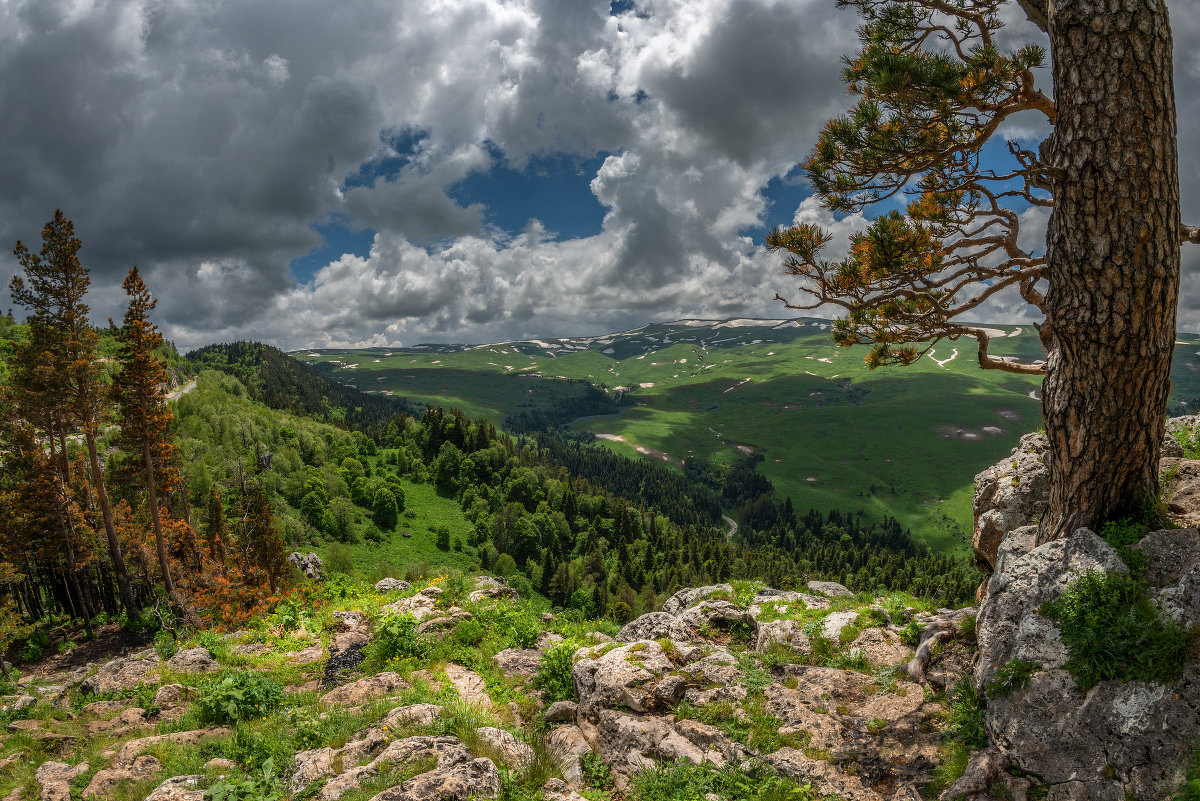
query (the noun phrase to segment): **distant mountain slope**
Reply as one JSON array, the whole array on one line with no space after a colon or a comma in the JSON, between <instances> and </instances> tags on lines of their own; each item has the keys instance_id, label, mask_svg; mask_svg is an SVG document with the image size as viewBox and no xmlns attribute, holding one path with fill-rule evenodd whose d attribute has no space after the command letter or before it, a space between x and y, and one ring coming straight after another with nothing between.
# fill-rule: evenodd
<instances>
[{"instance_id":1,"label":"distant mountain slope","mask_svg":"<svg viewBox=\"0 0 1200 801\"><path fill-rule=\"evenodd\" d=\"M973 476L1007 454L1021 434L1040 426L1039 378L978 369L974 341L943 342L912 367L869 371L863 363L864 348L838 349L830 339L830 321L816 318L773 320L737 318L728 320L684 320L599 336L529 340L480 345L419 345L411 348L303 351L294 355L329 370L333 379L430 403L452 405L500 423L522 404L566 390L571 380L583 380L624 398L619 413L579 418L572 427L601 436L605 447L682 467L685 459L727 470L750 453L763 456L759 469L796 508L860 510L877 519L893 516L937 549L966 552ZM1200 399L1200 355L1196 336L1182 334L1176 350L1175 409L1193 408ZM1028 360L1042 358L1037 331L1027 326L993 326L992 353Z\"/></svg>"},{"instance_id":2,"label":"distant mountain slope","mask_svg":"<svg viewBox=\"0 0 1200 801\"><path fill-rule=\"evenodd\" d=\"M351 428L366 431L381 430L395 416L403 413L417 415L422 410L403 399L382 395L366 395L332 379L316 368L295 359L274 347L254 342L239 342L206 346L186 355L198 369L215 369L234 376L244 384L255 399L272 408L285 410L323 420L340 422Z\"/></svg>"}]
</instances>

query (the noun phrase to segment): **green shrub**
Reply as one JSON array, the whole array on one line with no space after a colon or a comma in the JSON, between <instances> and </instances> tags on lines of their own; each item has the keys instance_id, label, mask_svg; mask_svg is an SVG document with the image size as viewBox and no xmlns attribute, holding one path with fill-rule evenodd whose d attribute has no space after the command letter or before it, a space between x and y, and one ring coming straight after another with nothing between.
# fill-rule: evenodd
<instances>
[{"instance_id":1,"label":"green shrub","mask_svg":"<svg viewBox=\"0 0 1200 801\"><path fill-rule=\"evenodd\" d=\"M273 758L268 758L256 772L250 776L238 779L222 778L208 789L206 797L212 801L275 801L283 796L283 786L280 777L275 771Z\"/></svg>"},{"instance_id":2,"label":"green shrub","mask_svg":"<svg viewBox=\"0 0 1200 801\"><path fill-rule=\"evenodd\" d=\"M914 620L907 623L899 632L899 636L902 642L911 647L917 647L925 627Z\"/></svg>"},{"instance_id":3,"label":"green shrub","mask_svg":"<svg viewBox=\"0 0 1200 801\"><path fill-rule=\"evenodd\" d=\"M983 722L985 699L976 692L970 677L963 677L950 692L948 698L948 728L946 734L948 739L960 743L971 751L987 747L987 737Z\"/></svg>"},{"instance_id":4,"label":"green shrub","mask_svg":"<svg viewBox=\"0 0 1200 801\"><path fill-rule=\"evenodd\" d=\"M1038 664L1025 660L1013 659L999 669L995 677L985 688L986 698L993 699L1004 697L1016 690L1022 689L1027 686L1031 678L1039 669Z\"/></svg>"},{"instance_id":5,"label":"green shrub","mask_svg":"<svg viewBox=\"0 0 1200 801\"><path fill-rule=\"evenodd\" d=\"M525 603L519 602L497 603L476 611L476 617L487 630L497 636L504 644L522 648L530 648L536 644L543 631L543 624L538 613Z\"/></svg>"},{"instance_id":6,"label":"green shrub","mask_svg":"<svg viewBox=\"0 0 1200 801\"><path fill-rule=\"evenodd\" d=\"M349 547L340 543L333 543L327 548L324 562L327 572L331 574L342 574L348 576L354 572L354 562L352 553Z\"/></svg>"},{"instance_id":7,"label":"green shrub","mask_svg":"<svg viewBox=\"0 0 1200 801\"><path fill-rule=\"evenodd\" d=\"M597 753L589 751L580 758L580 769L585 781L588 786L604 790L614 787L610 768Z\"/></svg>"},{"instance_id":8,"label":"green shrub","mask_svg":"<svg viewBox=\"0 0 1200 801\"><path fill-rule=\"evenodd\" d=\"M284 690L278 682L261 674L242 671L221 673L201 686L196 706L201 722L207 724L219 724L249 720L267 715L278 707Z\"/></svg>"},{"instance_id":9,"label":"green shrub","mask_svg":"<svg viewBox=\"0 0 1200 801\"><path fill-rule=\"evenodd\" d=\"M534 686L540 690L546 703L553 703L559 701L578 700L573 683L573 655L576 649L569 643L562 643L546 651L543 655L540 669L533 681Z\"/></svg>"},{"instance_id":10,"label":"green shrub","mask_svg":"<svg viewBox=\"0 0 1200 801\"><path fill-rule=\"evenodd\" d=\"M367 657L374 665L381 666L395 659L401 660L410 659L418 660L427 657L435 644L431 638L418 634L416 630L419 623L413 616L388 614L384 616L377 626L373 637L364 650Z\"/></svg>"},{"instance_id":11,"label":"green shrub","mask_svg":"<svg viewBox=\"0 0 1200 801\"><path fill-rule=\"evenodd\" d=\"M683 761L640 773L633 778L633 797L645 801L703 801L707 795L714 794L728 801L810 801L817 797L809 785L798 785L783 777L766 774L758 775L753 769L733 768L719 769L709 764L697 765Z\"/></svg>"},{"instance_id":12,"label":"green shrub","mask_svg":"<svg viewBox=\"0 0 1200 801\"><path fill-rule=\"evenodd\" d=\"M1162 612L1152 603L1146 582L1129 575L1099 571L1088 571L1072 581L1057 600L1042 606L1043 613L1059 622L1062 637L1071 655L1065 667L1085 690L1104 680L1170 682L1179 678L1194 635Z\"/></svg>"},{"instance_id":13,"label":"green shrub","mask_svg":"<svg viewBox=\"0 0 1200 801\"><path fill-rule=\"evenodd\" d=\"M455 627L450 636L451 642L457 645L469 647L479 646L487 633L483 625L475 619L462 621Z\"/></svg>"},{"instance_id":14,"label":"green shrub","mask_svg":"<svg viewBox=\"0 0 1200 801\"><path fill-rule=\"evenodd\" d=\"M173 634L165 630L160 630L155 634L153 642L155 651L162 660L166 660L173 656L178 650L178 645Z\"/></svg>"}]
</instances>

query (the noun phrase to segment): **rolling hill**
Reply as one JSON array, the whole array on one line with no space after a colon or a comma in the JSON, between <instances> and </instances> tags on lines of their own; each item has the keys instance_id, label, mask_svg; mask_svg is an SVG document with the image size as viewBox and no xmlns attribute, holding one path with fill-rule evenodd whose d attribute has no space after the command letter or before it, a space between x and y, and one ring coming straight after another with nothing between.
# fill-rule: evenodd
<instances>
[{"instance_id":1,"label":"rolling hill","mask_svg":"<svg viewBox=\"0 0 1200 801\"><path fill-rule=\"evenodd\" d=\"M973 475L1007 454L1022 434L1039 428L1039 378L979 369L974 359L974 342L943 342L912 367L870 371L863 365L864 348L839 349L830 341L828 319L782 319L680 320L602 336L517 341L474 346L437 344L391 349L298 351L293 354L339 381L368 392L402 396L419 403L453 406L501 424L519 413L540 410L567 420L592 408L584 398L597 387L621 403L618 413L576 417L570 428L595 434L606 447L682 466L684 458L704 459L725 467L750 457L797 509L860 511L877 518L890 514L936 549L959 553L968 549ZM1182 409L1200 397L1197 337L1183 334L1177 347L1173 404ZM1042 354L1036 332L1028 326L994 326L992 353L1033 360Z\"/></svg>"}]
</instances>

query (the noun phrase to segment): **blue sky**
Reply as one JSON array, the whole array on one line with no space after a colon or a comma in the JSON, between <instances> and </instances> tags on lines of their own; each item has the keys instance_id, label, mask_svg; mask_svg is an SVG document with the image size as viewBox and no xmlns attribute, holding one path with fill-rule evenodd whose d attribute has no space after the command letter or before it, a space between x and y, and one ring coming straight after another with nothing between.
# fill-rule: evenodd
<instances>
[{"instance_id":1,"label":"blue sky","mask_svg":"<svg viewBox=\"0 0 1200 801\"><path fill-rule=\"evenodd\" d=\"M160 300L158 315L165 333L185 349L213 342L252 338L285 347L395 345L595 334L681 317L785 316L774 295L795 290L761 240L771 225L816 221L834 234L831 256L867 224L863 216L834 217L815 205L794 165L809 152L824 122L850 105L840 82L841 57L856 50L856 16L828 0L441 0L434 7L414 0L343 0L335 11L322 0L115 0L95 3L12 0L0 5L0 107L21 110L0 126L0 241L31 240L57 207L74 219L93 278L92 307L98 319L120 315L122 276L135 262ZM1185 219L1200 220L1200 21L1187 0L1168 0L1173 16ZM1200 247L1186 250L1181 325L1200 330ZM1013 4L1004 8L1004 47L1044 40ZM1024 304L1003 298L985 310L997 322L1028 320ZM1006 132L1038 141L1046 129L1026 118ZM1046 216L1030 213L1022 224L1035 247ZM17 269L6 248L0 251L0 280Z\"/></svg>"}]
</instances>

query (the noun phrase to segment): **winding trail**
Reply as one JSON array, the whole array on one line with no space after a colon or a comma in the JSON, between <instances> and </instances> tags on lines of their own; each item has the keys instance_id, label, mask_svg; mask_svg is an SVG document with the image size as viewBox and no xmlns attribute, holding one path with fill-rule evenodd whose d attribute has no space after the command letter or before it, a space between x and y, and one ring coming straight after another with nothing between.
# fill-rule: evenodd
<instances>
[{"instance_id":1,"label":"winding trail","mask_svg":"<svg viewBox=\"0 0 1200 801\"><path fill-rule=\"evenodd\" d=\"M178 389L168 393L165 398L168 400L175 400L185 394L195 389L197 384L196 380L193 380Z\"/></svg>"},{"instance_id":2,"label":"winding trail","mask_svg":"<svg viewBox=\"0 0 1200 801\"><path fill-rule=\"evenodd\" d=\"M738 530L738 523L730 517L726 515L722 515L722 518L729 524L730 528L726 535L726 539L729 540L735 535Z\"/></svg>"}]
</instances>

